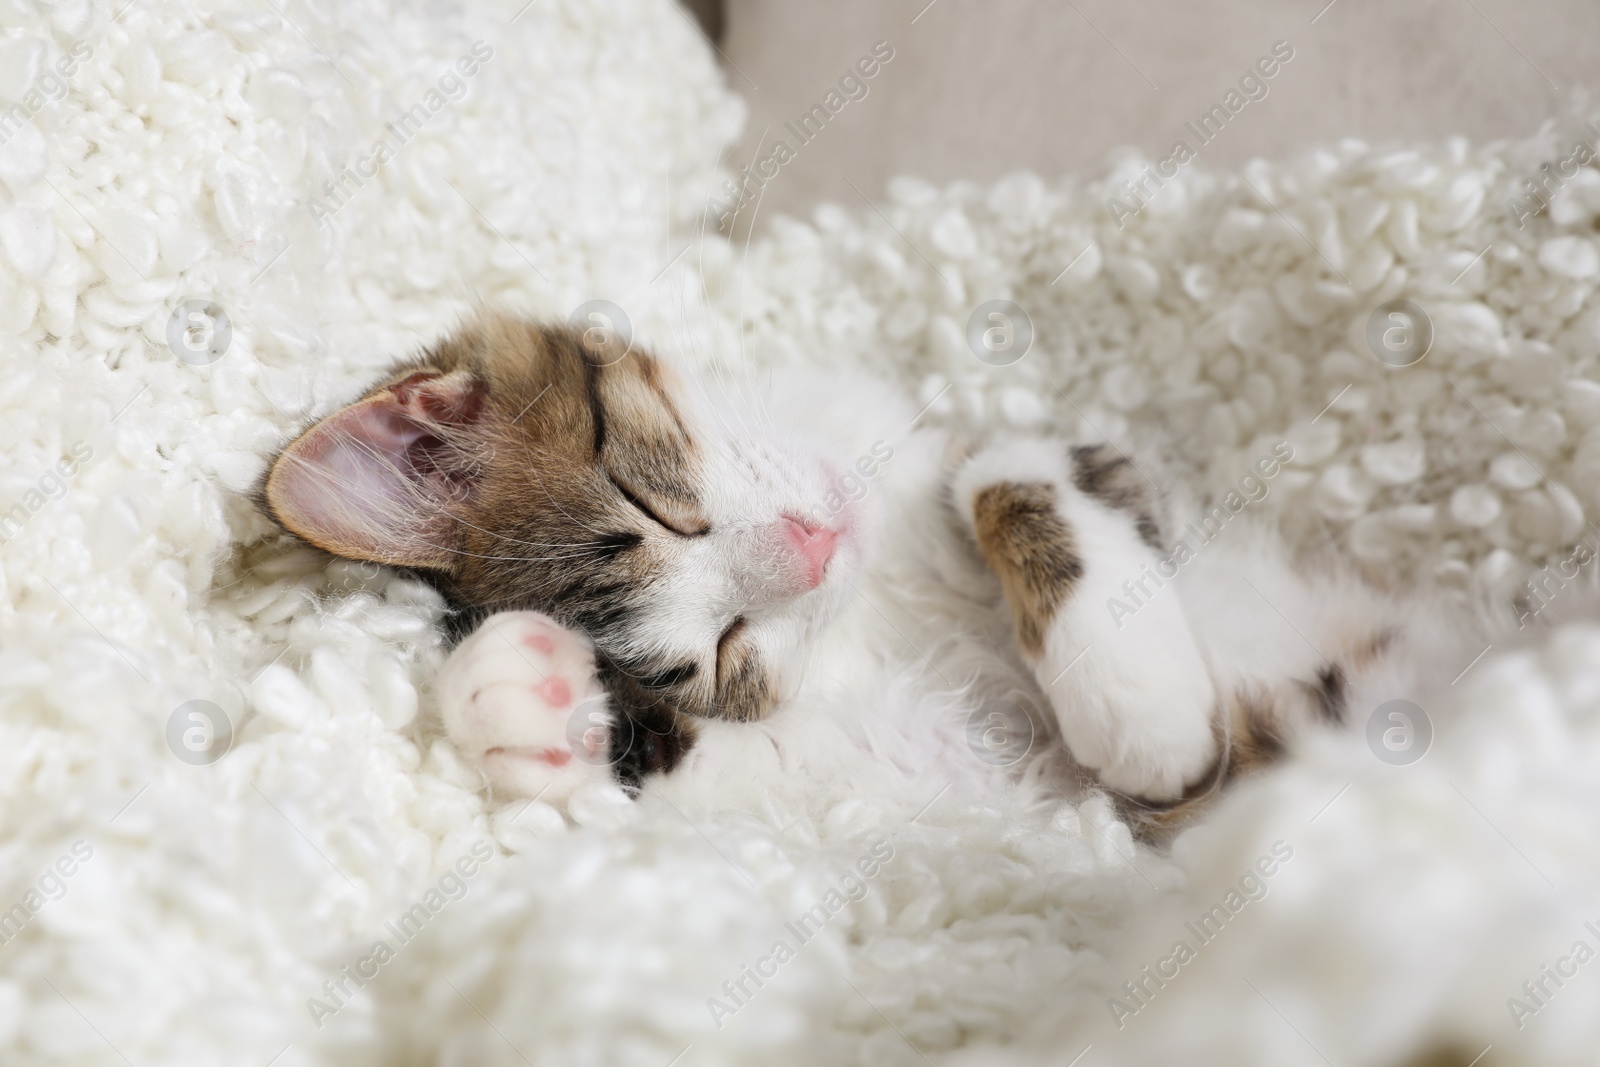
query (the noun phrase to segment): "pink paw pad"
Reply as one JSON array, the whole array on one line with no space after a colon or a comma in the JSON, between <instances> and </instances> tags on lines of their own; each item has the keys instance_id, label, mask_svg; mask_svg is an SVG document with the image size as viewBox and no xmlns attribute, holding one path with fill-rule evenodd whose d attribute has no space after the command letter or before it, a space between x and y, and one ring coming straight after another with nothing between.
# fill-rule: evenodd
<instances>
[{"instance_id":1,"label":"pink paw pad","mask_svg":"<svg viewBox=\"0 0 1600 1067\"><path fill-rule=\"evenodd\" d=\"M550 636L540 633L526 635L522 639L522 643L527 647L546 656L553 655L555 650L554 642Z\"/></svg>"},{"instance_id":2,"label":"pink paw pad","mask_svg":"<svg viewBox=\"0 0 1600 1067\"><path fill-rule=\"evenodd\" d=\"M551 710L560 710L566 708L572 702L572 695L571 688L567 681L561 677L553 676L533 686L533 692L545 702Z\"/></svg>"}]
</instances>

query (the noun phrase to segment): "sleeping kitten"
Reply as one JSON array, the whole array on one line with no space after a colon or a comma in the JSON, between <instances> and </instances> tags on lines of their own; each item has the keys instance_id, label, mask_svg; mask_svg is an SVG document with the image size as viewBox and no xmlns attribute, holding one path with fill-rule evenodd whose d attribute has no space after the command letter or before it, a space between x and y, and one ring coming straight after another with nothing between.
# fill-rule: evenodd
<instances>
[{"instance_id":1,"label":"sleeping kitten","mask_svg":"<svg viewBox=\"0 0 1600 1067\"><path fill-rule=\"evenodd\" d=\"M1338 572L1300 574L1271 535L1248 527L1230 531L1168 578L1171 516L1140 468L1112 447L1038 438L1000 440L964 458L893 391L871 380L776 374L762 381L682 380L659 358L562 327L485 316L396 370L361 399L308 428L272 464L263 502L282 527L337 555L413 569L432 578L472 630L449 658L438 685L446 732L498 791L560 802L586 783L613 777L634 793L647 782L681 798L757 806L809 779L882 775L885 751L903 776L934 782L1003 772L966 749L967 720L1000 698L1029 713L1047 708L1071 759L1151 825L1181 819L1231 776L1270 759L1304 723L1336 724L1419 690L1428 660L1449 665L1460 640L1428 621L1436 607L1422 597L1397 602ZM1132 613L1107 609L1132 584L1143 591Z\"/></svg>"}]
</instances>

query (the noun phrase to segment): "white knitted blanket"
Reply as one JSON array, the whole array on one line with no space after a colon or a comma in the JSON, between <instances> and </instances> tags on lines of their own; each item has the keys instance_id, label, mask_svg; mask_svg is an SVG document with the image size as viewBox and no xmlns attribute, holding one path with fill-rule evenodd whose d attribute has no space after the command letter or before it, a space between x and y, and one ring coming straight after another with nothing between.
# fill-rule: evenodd
<instances>
[{"instance_id":1,"label":"white knitted blanket","mask_svg":"<svg viewBox=\"0 0 1600 1067\"><path fill-rule=\"evenodd\" d=\"M827 207L735 248L698 228L743 113L687 18L666 0L509 0L477 4L19 3L0 32L0 311L0 1062L145 1065L1046 1063L1389 1063L1448 1047L1488 1063L1589 1063L1600 1031L1590 970L1600 869L1600 631L1573 626L1519 650L1490 648L1429 711L1436 737L1421 763L1391 767L1354 737L1241 789L1169 856L1138 847L1102 802L942 804L892 831L894 859L730 1019L706 1005L856 861L872 797L822 797L817 818L688 823L656 805L577 805L571 827L545 805L493 805L438 735L427 685L441 658L434 595L378 569L336 564L277 538L247 496L283 438L480 300L558 317L596 296L624 306L642 340L707 361L864 363L903 379L941 419L1154 441L1187 461L1197 493L1226 491L1282 435L1298 452L1270 499L1294 538L1335 541L1382 576L1477 584L1508 597L1536 565L1569 561L1600 493L1598 171L1567 163L1592 129L1548 130L1525 144L1376 149L1354 142L1221 178L1185 170L1119 229L1105 203L1143 164L1130 159L1090 184L1017 177L987 189L897 181L879 206ZM1003 298L1027 313L1032 349L1008 367L978 361L967 339L974 308ZM1189 961L1171 947L1282 843L1271 873ZM1424 316L1433 336L1420 363L1402 363Z\"/></svg>"}]
</instances>

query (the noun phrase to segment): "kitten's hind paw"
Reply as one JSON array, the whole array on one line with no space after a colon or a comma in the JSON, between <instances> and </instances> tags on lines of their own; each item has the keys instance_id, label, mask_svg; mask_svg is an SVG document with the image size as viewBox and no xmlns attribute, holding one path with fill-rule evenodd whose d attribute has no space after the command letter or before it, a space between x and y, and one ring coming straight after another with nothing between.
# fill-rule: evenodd
<instances>
[{"instance_id":1,"label":"kitten's hind paw","mask_svg":"<svg viewBox=\"0 0 1600 1067\"><path fill-rule=\"evenodd\" d=\"M1212 729L1216 692L1173 583L1161 577L1163 557L1149 493L1133 464L1108 446L1071 449L1064 441L1017 439L989 446L969 459L952 485L955 501L989 567L999 578L1012 612L1019 648L1053 705L1072 756L1111 789L1146 800L1175 800L1213 768L1218 749Z\"/></svg>"},{"instance_id":2,"label":"kitten's hind paw","mask_svg":"<svg viewBox=\"0 0 1600 1067\"><path fill-rule=\"evenodd\" d=\"M603 690L596 679L592 648L585 638L537 612L522 611L493 614L449 656L438 680L443 722L451 741L467 760L482 770L497 792L560 804L583 784L610 779L609 733L611 720Z\"/></svg>"}]
</instances>

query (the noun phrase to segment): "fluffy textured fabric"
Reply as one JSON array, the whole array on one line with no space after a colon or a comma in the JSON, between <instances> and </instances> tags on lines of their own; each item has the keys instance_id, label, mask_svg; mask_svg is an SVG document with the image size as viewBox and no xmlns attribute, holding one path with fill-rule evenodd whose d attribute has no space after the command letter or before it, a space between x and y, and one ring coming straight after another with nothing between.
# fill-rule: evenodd
<instances>
[{"instance_id":1,"label":"fluffy textured fabric","mask_svg":"<svg viewBox=\"0 0 1600 1067\"><path fill-rule=\"evenodd\" d=\"M1566 559L1600 490L1600 311L1593 308L1600 179L1587 168L1522 228L1506 200L1572 151L1575 133L1478 149L1459 143L1383 152L1354 142L1222 179L1183 171L1119 229L1107 204L1138 164L1086 185L1015 178L988 190L897 182L880 209L828 207L737 249L696 229L741 111L685 17L665 0L263 8L135 2L117 11L78 2L7 9L0 92L27 119L0 144L0 328L4 328L0 575L0 872L0 1045L7 1063L263 1064L1069 1063L1389 1063L1450 1050L1466 1062L1587 1063L1600 1031L1586 962L1598 870L1600 631L1579 624L1484 654L1428 707L1435 744L1419 764L1383 764L1356 730L1239 789L1167 856L1136 845L1102 798L1072 802L1031 780L917 803L849 787L769 818L705 819L601 790L573 799L571 827L543 803L499 805L440 740L430 682L442 657L435 595L388 572L329 562L275 534L247 498L275 446L480 300L556 317L597 296L627 307L640 338L714 364L866 363L901 378L935 417L972 428L1039 425L1170 448L1196 496L1225 493L1283 436L1297 453L1260 508L1305 545L1332 539L1381 578L1470 583L1508 598L1534 565ZM1395 296L1421 305L1435 334L1422 363L1396 370L1367 349L1369 313ZM965 342L974 306L1010 298L1032 317L1033 350L1007 368L980 363ZM175 308L211 299L231 318L232 342L209 366L178 361L167 339ZM1248 901L1162 985L1125 992L1233 888ZM191 700L211 700L233 723L232 749L210 765L178 760L191 719L174 713ZM867 890L777 963L772 944L852 873ZM892 695L884 713L901 722L947 712ZM1582 598L1568 586L1536 624Z\"/></svg>"}]
</instances>

